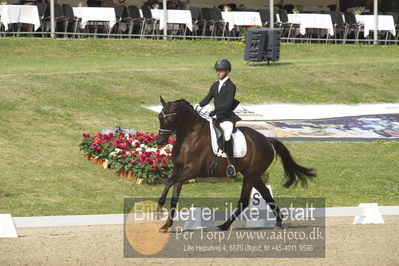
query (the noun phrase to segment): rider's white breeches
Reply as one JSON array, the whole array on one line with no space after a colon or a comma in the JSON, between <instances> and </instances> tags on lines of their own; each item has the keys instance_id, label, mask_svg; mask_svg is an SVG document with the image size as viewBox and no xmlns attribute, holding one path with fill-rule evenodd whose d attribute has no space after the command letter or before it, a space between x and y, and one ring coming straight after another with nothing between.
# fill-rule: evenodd
<instances>
[{"instance_id":1,"label":"rider's white breeches","mask_svg":"<svg viewBox=\"0 0 399 266\"><path fill-rule=\"evenodd\" d=\"M229 141L231 137L233 130L233 122L227 121L223 121L225 122L220 123L221 128L222 128L225 141Z\"/></svg>"}]
</instances>

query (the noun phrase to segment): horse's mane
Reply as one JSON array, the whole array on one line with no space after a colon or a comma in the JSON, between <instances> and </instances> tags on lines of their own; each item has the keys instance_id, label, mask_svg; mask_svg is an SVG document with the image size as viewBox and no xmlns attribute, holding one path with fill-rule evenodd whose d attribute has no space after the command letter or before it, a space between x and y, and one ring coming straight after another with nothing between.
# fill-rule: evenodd
<instances>
[{"instance_id":1,"label":"horse's mane","mask_svg":"<svg viewBox=\"0 0 399 266\"><path fill-rule=\"evenodd\" d=\"M177 102L181 102L187 105L193 109L193 107L190 103L189 101L188 103L188 101L184 99L181 99L176 101Z\"/></svg>"},{"instance_id":2,"label":"horse's mane","mask_svg":"<svg viewBox=\"0 0 399 266\"><path fill-rule=\"evenodd\" d=\"M181 100L176 100L174 103L179 105L184 108L188 108L186 110L194 116L195 120L198 118L206 119L203 118L195 111L193 106L188 101L184 99L179 99Z\"/></svg>"}]
</instances>

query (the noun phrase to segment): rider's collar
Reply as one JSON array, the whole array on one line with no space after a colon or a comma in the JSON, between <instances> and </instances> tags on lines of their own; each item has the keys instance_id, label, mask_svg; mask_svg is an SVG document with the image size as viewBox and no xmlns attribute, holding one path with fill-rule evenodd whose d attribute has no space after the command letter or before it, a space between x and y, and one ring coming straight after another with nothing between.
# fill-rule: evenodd
<instances>
[{"instance_id":1,"label":"rider's collar","mask_svg":"<svg viewBox=\"0 0 399 266\"><path fill-rule=\"evenodd\" d=\"M218 81L223 84L224 84L229 78L226 74L226 77L221 80Z\"/></svg>"}]
</instances>

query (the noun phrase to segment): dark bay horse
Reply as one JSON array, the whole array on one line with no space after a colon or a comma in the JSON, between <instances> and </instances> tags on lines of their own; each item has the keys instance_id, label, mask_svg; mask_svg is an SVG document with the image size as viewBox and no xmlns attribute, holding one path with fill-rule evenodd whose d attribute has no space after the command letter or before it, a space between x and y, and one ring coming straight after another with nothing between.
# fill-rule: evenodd
<instances>
[{"instance_id":1,"label":"dark bay horse","mask_svg":"<svg viewBox=\"0 0 399 266\"><path fill-rule=\"evenodd\" d=\"M214 155L210 141L209 122L200 116L187 101L183 99L167 103L160 97L163 108L159 115L160 127L156 142L159 146L167 144L170 135L176 134L176 141L172 150L172 161L174 165L174 175L165 183L165 188L158 202L158 212L165 203L169 189L174 186L171 202L171 213L161 230L166 231L172 226L174 214L183 182L189 179L197 177L219 177L226 176L225 170L227 166L227 160ZM312 168L306 168L297 164L291 156L287 148L278 140L266 137L255 130L248 127L238 127L244 134L247 144L247 156L235 160L236 170L244 176L240 198L237 207L231 217L218 227L221 230L227 230L239 214L248 206L251 189L255 187L261 194L266 203L270 206L276 217L276 225L281 227L282 221L279 208L275 204L274 200L269 190L263 182L261 176L266 170L275 158L275 152L281 158L285 174L286 180L284 187L288 188L300 182L302 186L307 186L307 179L311 179L316 176Z\"/></svg>"}]
</instances>

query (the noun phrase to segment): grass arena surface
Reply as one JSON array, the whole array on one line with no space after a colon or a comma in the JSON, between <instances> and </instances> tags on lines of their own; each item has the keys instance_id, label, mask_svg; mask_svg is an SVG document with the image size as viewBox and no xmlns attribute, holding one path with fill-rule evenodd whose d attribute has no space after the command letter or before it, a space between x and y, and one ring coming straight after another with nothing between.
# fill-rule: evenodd
<instances>
[{"instance_id":1,"label":"grass arena surface","mask_svg":"<svg viewBox=\"0 0 399 266\"><path fill-rule=\"evenodd\" d=\"M91 39L83 40L4 38L0 40L0 140L1 151L0 170L0 213L10 213L14 216L23 216L122 213L122 197L158 197L163 189L163 185L137 185L83 159L78 147L83 132L92 133L113 126L113 120L124 127L132 127L140 131L157 131L159 124L157 115L142 106L158 104L161 93L167 101L184 98L194 104L204 97L216 78L212 66L216 59L226 57L232 61L233 69L231 77L238 87L237 98L244 104L269 103L354 103L399 102L399 46L282 44L280 62L267 66L263 64L246 64L242 59L244 46L238 42L204 41L101 40ZM381 205L399 205L399 142L294 142L285 143L300 164L317 168L319 176L306 188L282 189L283 172L280 162L273 163L270 169L270 181L275 197L326 197L327 206L356 206L361 202L376 202ZM240 197L241 183L191 183L184 186L180 197Z\"/></svg>"},{"instance_id":2,"label":"grass arena surface","mask_svg":"<svg viewBox=\"0 0 399 266\"><path fill-rule=\"evenodd\" d=\"M252 265L370 265L398 265L399 261L397 254L399 227L399 216L384 216L385 224L369 225L351 225L353 218L345 217L326 218L326 258L254 258L246 259L234 258L169 258L155 259L123 258L123 226L89 226L46 228L26 228L17 230L22 237L16 239L1 239L0 244L0 249L3 253L0 257L0 264L5 265L25 264L52 265L80 264L101 265L145 265L154 264L207 265L241 265L250 263ZM262 231L271 229L258 229Z\"/></svg>"}]
</instances>

